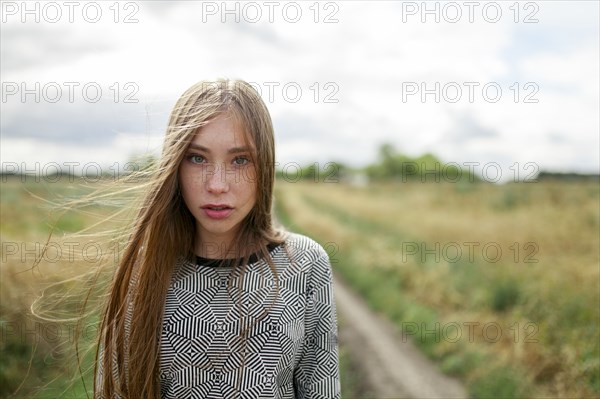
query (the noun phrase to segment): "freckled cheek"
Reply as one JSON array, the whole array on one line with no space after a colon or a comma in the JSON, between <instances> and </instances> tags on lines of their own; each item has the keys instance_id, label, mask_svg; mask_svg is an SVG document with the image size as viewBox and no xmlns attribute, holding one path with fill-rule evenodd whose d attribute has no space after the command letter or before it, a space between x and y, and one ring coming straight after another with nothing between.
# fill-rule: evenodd
<instances>
[{"instance_id":1,"label":"freckled cheek","mask_svg":"<svg viewBox=\"0 0 600 399\"><path fill-rule=\"evenodd\" d=\"M254 201L255 199L257 188L257 175L254 167L245 169L243 176L238 185L238 193L244 197L248 201Z\"/></svg>"},{"instance_id":2,"label":"freckled cheek","mask_svg":"<svg viewBox=\"0 0 600 399\"><path fill-rule=\"evenodd\" d=\"M192 193L196 192L202 188L202 178L199 174L195 173L189 169L182 166L179 170L179 183L181 192L184 196L188 196Z\"/></svg>"},{"instance_id":3,"label":"freckled cheek","mask_svg":"<svg viewBox=\"0 0 600 399\"><path fill-rule=\"evenodd\" d=\"M256 185L257 181L256 175L256 169L253 167L247 167L243 175L244 179L244 183L251 185Z\"/></svg>"}]
</instances>

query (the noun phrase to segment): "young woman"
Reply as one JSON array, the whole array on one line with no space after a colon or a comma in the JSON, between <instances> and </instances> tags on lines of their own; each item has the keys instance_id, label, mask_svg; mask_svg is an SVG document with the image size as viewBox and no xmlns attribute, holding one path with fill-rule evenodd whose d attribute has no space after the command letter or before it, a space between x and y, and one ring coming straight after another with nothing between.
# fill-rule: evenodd
<instances>
[{"instance_id":1,"label":"young woman","mask_svg":"<svg viewBox=\"0 0 600 399\"><path fill-rule=\"evenodd\" d=\"M330 262L322 247L307 237L278 230L273 226L272 209L274 177L274 133L268 110L256 91L244 81L221 80L199 83L188 89L177 102L169 120L160 166L154 176L117 269L102 318L95 384L95 396L99 398L335 398L340 397L337 346L337 328Z\"/></svg>"}]
</instances>

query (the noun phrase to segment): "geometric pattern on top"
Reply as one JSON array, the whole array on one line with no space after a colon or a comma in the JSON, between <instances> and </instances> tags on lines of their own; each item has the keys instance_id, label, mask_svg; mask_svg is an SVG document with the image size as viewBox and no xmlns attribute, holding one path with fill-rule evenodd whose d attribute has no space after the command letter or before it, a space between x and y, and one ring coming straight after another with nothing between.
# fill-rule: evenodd
<instances>
[{"instance_id":1,"label":"geometric pattern on top","mask_svg":"<svg viewBox=\"0 0 600 399\"><path fill-rule=\"evenodd\" d=\"M160 385L162 398L279 398L340 398L336 309L333 293L331 265L327 253L318 243L303 235L288 233L285 243L270 249L279 281L278 288L270 268L264 259L256 260L245 266L242 274L233 266L214 266L183 261L176 265L166 300L160 346Z\"/></svg>"}]
</instances>

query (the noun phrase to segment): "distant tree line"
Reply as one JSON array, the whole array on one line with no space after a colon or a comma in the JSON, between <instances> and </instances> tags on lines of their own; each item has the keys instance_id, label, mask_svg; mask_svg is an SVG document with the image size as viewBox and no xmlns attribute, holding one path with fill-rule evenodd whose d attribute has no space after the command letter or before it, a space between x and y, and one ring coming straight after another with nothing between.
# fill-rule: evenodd
<instances>
[{"instance_id":1,"label":"distant tree line","mask_svg":"<svg viewBox=\"0 0 600 399\"><path fill-rule=\"evenodd\" d=\"M352 168L341 162L335 161L322 163L318 162L302 165L296 162L290 162L276 166L276 178L290 182L307 181L333 183L343 181L350 181L359 176L371 181L430 182L480 182L484 180L467 168L463 168L456 162L445 163L435 156L429 153L416 157L411 157L396 150L393 145L386 143L379 147L378 156L375 162L362 168ZM100 178L101 179L132 175L141 172L151 172L158 166L158 158L151 154L133 155L126 163L117 163L99 170L99 166L95 168L88 168L83 177L90 179ZM65 178L73 179L80 176L72 173L68 170L59 170L55 167L47 168L47 174L44 168L32 176L30 171L24 172L14 168L1 171L2 181L11 176L21 177L22 180L29 176L38 180L43 176L46 181L53 181ZM600 174L564 173L540 171L533 181L581 181L600 182Z\"/></svg>"},{"instance_id":2,"label":"distant tree line","mask_svg":"<svg viewBox=\"0 0 600 399\"><path fill-rule=\"evenodd\" d=\"M431 153L427 153L417 157L411 157L396 150L393 145L386 143L379 147L378 156L375 162L362 168L352 168L340 162L314 163L301 166L297 163L289 163L277 169L276 174L277 178L292 182L301 180L319 182L335 182L347 180L351 181L353 177L360 176L364 177L371 181L428 182L466 182L474 183L487 181L467 167L463 167L455 162L444 162ZM572 181L600 181L600 174L558 173L542 171L534 176L532 181L549 180Z\"/></svg>"},{"instance_id":3,"label":"distant tree line","mask_svg":"<svg viewBox=\"0 0 600 399\"><path fill-rule=\"evenodd\" d=\"M290 182L302 181L325 182L331 183L338 182L342 177L348 168L343 164L339 162L328 162L322 163L316 162L302 166L295 162L288 162L276 168L276 178Z\"/></svg>"},{"instance_id":4,"label":"distant tree line","mask_svg":"<svg viewBox=\"0 0 600 399\"><path fill-rule=\"evenodd\" d=\"M378 160L373 164L369 165L364 169L366 174L373 180L399 180L403 182L411 181L430 182L454 182L463 181L476 182L482 180L467 169L461 168L458 163L445 163L432 154L427 153L418 157L411 157L400 153L390 144L384 144L380 146L378 153Z\"/></svg>"},{"instance_id":5,"label":"distant tree line","mask_svg":"<svg viewBox=\"0 0 600 399\"><path fill-rule=\"evenodd\" d=\"M592 174L570 173L563 173L542 171L538 175L536 181L548 181L552 180L563 181L579 181L600 182L600 174Z\"/></svg>"}]
</instances>

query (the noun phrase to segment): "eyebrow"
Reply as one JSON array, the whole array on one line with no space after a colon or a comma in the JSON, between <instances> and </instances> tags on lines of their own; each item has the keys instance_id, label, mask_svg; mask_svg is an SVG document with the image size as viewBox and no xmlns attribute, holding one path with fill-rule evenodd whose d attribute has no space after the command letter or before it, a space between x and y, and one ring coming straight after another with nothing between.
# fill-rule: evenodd
<instances>
[{"instance_id":1,"label":"eyebrow","mask_svg":"<svg viewBox=\"0 0 600 399\"><path fill-rule=\"evenodd\" d=\"M244 147L235 147L228 149L227 153L232 154L247 152L251 152L250 148L246 146L242 146ZM194 149L208 153L211 153L210 149L198 144L193 143L189 145L189 149Z\"/></svg>"}]
</instances>

